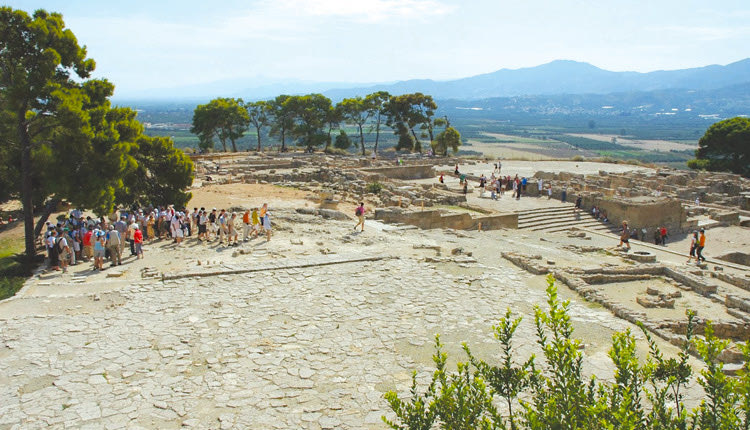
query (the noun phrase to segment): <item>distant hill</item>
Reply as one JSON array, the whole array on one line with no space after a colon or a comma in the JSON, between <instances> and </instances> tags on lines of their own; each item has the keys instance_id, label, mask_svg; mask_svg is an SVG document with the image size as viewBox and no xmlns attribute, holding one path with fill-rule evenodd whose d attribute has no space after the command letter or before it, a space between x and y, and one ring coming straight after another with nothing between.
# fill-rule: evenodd
<instances>
[{"instance_id":1,"label":"distant hill","mask_svg":"<svg viewBox=\"0 0 750 430\"><path fill-rule=\"evenodd\" d=\"M440 108L450 110L466 110L493 116L502 115L502 112L521 112L552 115L591 114L604 116L653 115L675 115L727 117L741 115L750 115L750 82L715 89L697 90L671 89L621 92L605 94L567 94L533 95L506 97L496 97L473 100L452 99L439 101Z\"/></svg>"},{"instance_id":2,"label":"distant hill","mask_svg":"<svg viewBox=\"0 0 750 430\"><path fill-rule=\"evenodd\" d=\"M436 99L476 100L497 97L564 94L603 94L673 89L704 90L716 89L750 82L750 58L723 66L715 65L695 68L644 73L607 71L587 63L567 60L559 60L533 67L514 69L502 69L494 72L455 80L437 81L428 79L400 81L393 83L363 83L317 82L297 80L282 80L265 77L227 79L215 82L170 88L154 89L121 94L116 92L115 99L126 100L209 100L216 97L241 97L247 100L268 99L280 94L300 94L321 92L336 101L346 97L362 96L382 89L393 94L420 92L432 95Z\"/></svg>"},{"instance_id":3,"label":"distant hill","mask_svg":"<svg viewBox=\"0 0 750 430\"><path fill-rule=\"evenodd\" d=\"M558 60L535 67L515 69L504 69L494 72L461 79L446 81L418 80L401 81L393 84L353 88L343 88L326 91L325 95L336 100L354 95L362 95L380 90L388 91L393 94L399 94L419 91L431 95L437 99L452 99L467 100L529 95L566 94L601 94L671 89L706 90L715 89L750 82L750 58L723 66L715 65L696 68L666 71L656 71L647 73L631 72L616 72L604 70L587 63L567 60Z\"/></svg>"}]
</instances>

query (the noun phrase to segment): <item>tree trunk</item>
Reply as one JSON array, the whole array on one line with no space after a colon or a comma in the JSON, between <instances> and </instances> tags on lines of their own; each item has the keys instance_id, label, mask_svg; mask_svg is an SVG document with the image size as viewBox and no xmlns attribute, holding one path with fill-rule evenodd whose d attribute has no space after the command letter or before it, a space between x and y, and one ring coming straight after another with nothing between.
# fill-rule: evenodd
<instances>
[{"instance_id":1,"label":"tree trunk","mask_svg":"<svg viewBox=\"0 0 750 430\"><path fill-rule=\"evenodd\" d=\"M27 125L24 120L26 112L24 108L18 114L17 132L22 150L21 159L21 180L22 184L21 191L21 199L23 210L25 242L25 252L28 264L32 264L36 255L33 213L33 190L32 173L31 150L31 138L29 135Z\"/></svg>"},{"instance_id":2,"label":"tree trunk","mask_svg":"<svg viewBox=\"0 0 750 430\"><path fill-rule=\"evenodd\" d=\"M360 138L360 142L361 146L362 156L364 156L366 155L365 151L364 140L363 128L361 122L359 125Z\"/></svg>"},{"instance_id":3,"label":"tree trunk","mask_svg":"<svg viewBox=\"0 0 750 430\"><path fill-rule=\"evenodd\" d=\"M381 121L380 113L379 112L377 117L376 124L376 136L373 153L377 154L378 145L379 139L379 129Z\"/></svg>"},{"instance_id":4,"label":"tree trunk","mask_svg":"<svg viewBox=\"0 0 750 430\"><path fill-rule=\"evenodd\" d=\"M236 145L235 140L236 139L232 138L230 140L232 147L233 152L238 152L237 149Z\"/></svg>"},{"instance_id":5,"label":"tree trunk","mask_svg":"<svg viewBox=\"0 0 750 430\"><path fill-rule=\"evenodd\" d=\"M45 209L38 220L34 228L34 238L36 239L40 235L45 224L49 217L55 210L60 200L55 198L47 201L45 205Z\"/></svg>"},{"instance_id":6,"label":"tree trunk","mask_svg":"<svg viewBox=\"0 0 750 430\"><path fill-rule=\"evenodd\" d=\"M223 147L223 151L226 152L227 152L226 142L225 139L221 139L221 142Z\"/></svg>"},{"instance_id":7,"label":"tree trunk","mask_svg":"<svg viewBox=\"0 0 750 430\"><path fill-rule=\"evenodd\" d=\"M283 128L281 131L281 145L280 152L286 152L285 137L285 131Z\"/></svg>"},{"instance_id":8,"label":"tree trunk","mask_svg":"<svg viewBox=\"0 0 750 430\"><path fill-rule=\"evenodd\" d=\"M259 127L257 127L257 152L261 152L261 128Z\"/></svg>"},{"instance_id":9,"label":"tree trunk","mask_svg":"<svg viewBox=\"0 0 750 430\"><path fill-rule=\"evenodd\" d=\"M412 135L414 138L414 148L420 153L422 152L421 143L417 137L416 133L415 133L413 128L410 127L409 130L411 131Z\"/></svg>"}]
</instances>

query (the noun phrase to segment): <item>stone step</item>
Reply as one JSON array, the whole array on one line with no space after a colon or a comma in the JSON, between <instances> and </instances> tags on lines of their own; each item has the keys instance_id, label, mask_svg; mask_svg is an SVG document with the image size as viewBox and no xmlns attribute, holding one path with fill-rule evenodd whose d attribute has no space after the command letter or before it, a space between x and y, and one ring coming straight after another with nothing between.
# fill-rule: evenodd
<instances>
[{"instance_id":1,"label":"stone step","mask_svg":"<svg viewBox=\"0 0 750 430\"><path fill-rule=\"evenodd\" d=\"M591 219L592 220L568 221L561 221L525 228L532 231L547 231L552 232L569 230L575 227L594 229L604 231L604 230L609 231L609 226L598 221Z\"/></svg>"},{"instance_id":2,"label":"stone step","mask_svg":"<svg viewBox=\"0 0 750 430\"><path fill-rule=\"evenodd\" d=\"M541 215L549 213L569 212L573 212L575 208L574 205L564 206L557 206L545 208L533 209L521 211L516 211L519 217L526 216L532 216Z\"/></svg>"},{"instance_id":3,"label":"stone step","mask_svg":"<svg viewBox=\"0 0 750 430\"><path fill-rule=\"evenodd\" d=\"M581 214L577 215L572 213L561 213L563 214L551 215L543 217L538 217L527 219L518 219L518 228L523 228L534 225L546 223L546 222L561 221L567 220L572 221L588 220L597 221L592 217Z\"/></svg>"}]
</instances>

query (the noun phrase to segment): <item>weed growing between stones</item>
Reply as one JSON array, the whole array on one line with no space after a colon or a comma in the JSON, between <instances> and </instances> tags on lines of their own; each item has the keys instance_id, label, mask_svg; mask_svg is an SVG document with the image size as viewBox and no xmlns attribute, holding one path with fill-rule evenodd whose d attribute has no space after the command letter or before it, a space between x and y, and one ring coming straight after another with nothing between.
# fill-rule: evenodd
<instances>
[{"instance_id":1,"label":"weed growing between stones","mask_svg":"<svg viewBox=\"0 0 750 430\"><path fill-rule=\"evenodd\" d=\"M446 371L447 356L437 335L435 340L434 369L430 385L422 392L413 373L410 397L401 399L393 390L384 396L396 416L395 420L382 419L393 429L410 430L438 428L454 430L483 429L565 429L630 429L634 430L713 429L733 430L750 429L750 347L747 342L742 347L745 362L737 377L726 376L718 357L728 343L716 337L709 322L703 338L693 338L694 314L688 311L688 328L684 344L676 358L665 359L651 335L641 326L649 347L649 356L644 364L637 359L635 338L629 331L615 334L609 354L615 367L614 382L601 382L594 376L585 379L582 374L583 355L580 341L574 338L569 313L569 301L559 301L554 278L550 275L547 279L548 310L534 309L538 342L544 355L538 367L534 355L520 365L514 358L513 336L522 318L514 318L510 310L492 330L500 344L499 365L489 364L473 356L468 346L463 344L469 362L458 362L456 372ZM706 367L699 372L697 380L706 393L706 398L690 412L685 406L683 390L694 372L688 361L690 350L695 350ZM496 407L501 403L507 409L501 414Z\"/></svg>"}]
</instances>

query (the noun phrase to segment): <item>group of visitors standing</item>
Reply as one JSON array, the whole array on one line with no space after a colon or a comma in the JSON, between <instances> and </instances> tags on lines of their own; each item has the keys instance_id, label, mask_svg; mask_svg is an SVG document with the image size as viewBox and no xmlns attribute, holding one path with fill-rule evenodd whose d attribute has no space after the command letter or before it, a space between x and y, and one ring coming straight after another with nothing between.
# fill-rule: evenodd
<instances>
[{"instance_id":1,"label":"group of visitors standing","mask_svg":"<svg viewBox=\"0 0 750 430\"><path fill-rule=\"evenodd\" d=\"M269 242L272 232L272 227L268 205L264 203L263 207L246 210L241 217L236 213L214 208L210 211L195 207L191 213L186 210L176 210L174 206L127 210L119 210L119 216L93 218L89 216L84 217L79 209L72 210L67 218L55 224L48 222L44 238L50 269L66 272L69 265L75 265L82 261L87 262L93 260L93 270L104 270L104 260L109 260L112 266L122 265L122 255L127 245L131 255L139 259L144 258L143 243L147 241L162 239L170 239L178 246L188 237L195 235L197 239L206 242L218 240L220 244L238 245L240 217L243 224L243 241L263 234Z\"/></svg>"},{"instance_id":2,"label":"group of visitors standing","mask_svg":"<svg viewBox=\"0 0 750 430\"><path fill-rule=\"evenodd\" d=\"M121 213L120 217L114 221L105 217L95 218L88 216L84 218L80 211L76 209L69 214L68 218L60 221L56 224L48 222L44 238L50 269L66 272L68 266L93 260L93 270L104 270L104 260L109 259L112 266L121 265L125 244L129 243L130 254L138 259L143 258L143 224L139 222L136 214Z\"/></svg>"}]
</instances>

